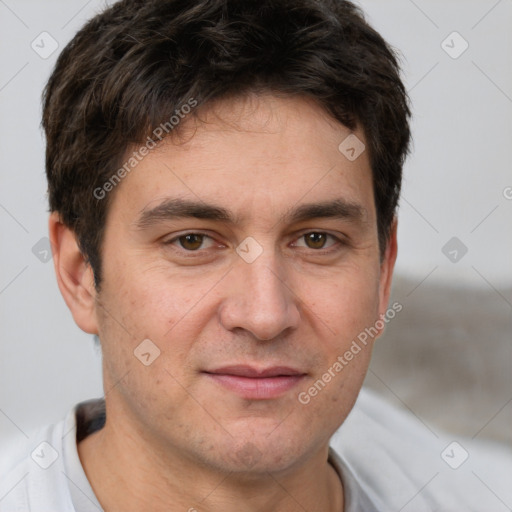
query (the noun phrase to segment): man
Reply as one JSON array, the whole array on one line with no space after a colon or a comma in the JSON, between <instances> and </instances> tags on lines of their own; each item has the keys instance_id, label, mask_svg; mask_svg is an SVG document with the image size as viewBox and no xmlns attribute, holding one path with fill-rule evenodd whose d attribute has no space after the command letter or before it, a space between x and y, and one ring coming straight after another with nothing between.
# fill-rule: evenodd
<instances>
[{"instance_id":1,"label":"man","mask_svg":"<svg viewBox=\"0 0 512 512\"><path fill-rule=\"evenodd\" d=\"M452 483L423 488L425 482L405 465L403 451L412 456L433 444L417 437L411 420L364 395L352 423L348 422L329 443L354 407L369 363L372 344L401 305L387 305L397 248L395 214L409 138L407 99L394 54L349 1L123 0L92 19L63 51L45 90L43 122L47 139L47 170L51 214L49 224L58 286L79 328L99 337L103 355L104 399L80 404L63 421L40 434L40 443L25 451L3 481L0 510L104 511L369 511L394 509L397 500L412 510L439 510L464 505L465 496Z\"/></svg>"}]
</instances>

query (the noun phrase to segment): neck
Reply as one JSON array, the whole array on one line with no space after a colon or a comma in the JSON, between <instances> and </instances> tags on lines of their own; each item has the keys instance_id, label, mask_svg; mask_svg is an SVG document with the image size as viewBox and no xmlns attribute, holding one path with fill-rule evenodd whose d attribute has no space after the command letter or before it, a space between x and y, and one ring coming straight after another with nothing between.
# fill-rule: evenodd
<instances>
[{"instance_id":1,"label":"neck","mask_svg":"<svg viewBox=\"0 0 512 512\"><path fill-rule=\"evenodd\" d=\"M343 493L340 480L334 469L328 462L328 444L299 466L284 473L265 472L258 474L245 474L223 473L196 463L178 450L162 446L130 429L125 422L115 422L115 418L108 415L105 426L79 443L78 452L84 470L99 501L106 512L117 510L130 511L148 510L167 512L171 503L174 510L221 512L239 511L241 502L247 512L268 510L275 512L294 512L300 509L338 512L343 510Z\"/></svg>"}]
</instances>

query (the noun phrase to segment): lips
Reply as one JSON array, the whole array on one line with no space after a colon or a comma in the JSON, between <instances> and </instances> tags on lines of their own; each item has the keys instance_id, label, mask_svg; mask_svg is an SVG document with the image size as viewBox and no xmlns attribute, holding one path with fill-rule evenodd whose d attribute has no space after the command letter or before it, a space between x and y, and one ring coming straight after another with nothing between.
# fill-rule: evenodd
<instances>
[{"instance_id":1,"label":"lips","mask_svg":"<svg viewBox=\"0 0 512 512\"><path fill-rule=\"evenodd\" d=\"M237 394L243 398L253 400L267 400L280 397L293 388L307 375L300 370L284 366L277 366L258 369L254 367L246 365L233 365L203 372L206 376L217 384L226 389Z\"/></svg>"},{"instance_id":2,"label":"lips","mask_svg":"<svg viewBox=\"0 0 512 512\"><path fill-rule=\"evenodd\" d=\"M294 376L303 374L304 373L290 367L280 366L271 367L264 369L259 369L246 365L233 365L209 371L206 373L221 375L230 375L251 378L265 378L283 376Z\"/></svg>"}]
</instances>

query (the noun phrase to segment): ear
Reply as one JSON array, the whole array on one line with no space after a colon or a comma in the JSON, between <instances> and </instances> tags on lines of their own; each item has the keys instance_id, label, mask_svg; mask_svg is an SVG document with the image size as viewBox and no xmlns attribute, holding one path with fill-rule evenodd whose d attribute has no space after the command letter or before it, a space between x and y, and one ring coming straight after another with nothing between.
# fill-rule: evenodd
<instances>
[{"instance_id":1,"label":"ear","mask_svg":"<svg viewBox=\"0 0 512 512\"><path fill-rule=\"evenodd\" d=\"M389 306L389 301L394 268L397 256L397 219L395 218L392 224L389 237L384 255L381 264L379 287L379 318L386 313Z\"/></svg>"},{"instance_id":2,"label":"ear","mask_svg":"<svg viewBox=\"0 0 512 512\"><path fill-rule=\"evenodd\" d=\"M77 325L84 331L91 334L98 334L96 315L96 290L94 284L94 278L92 270L80 250L74 232L62 223L57 212L52 212L49 219L49 235L52 248L54 266L58 285L62 295Z\"/></svg>"}]
</instances>

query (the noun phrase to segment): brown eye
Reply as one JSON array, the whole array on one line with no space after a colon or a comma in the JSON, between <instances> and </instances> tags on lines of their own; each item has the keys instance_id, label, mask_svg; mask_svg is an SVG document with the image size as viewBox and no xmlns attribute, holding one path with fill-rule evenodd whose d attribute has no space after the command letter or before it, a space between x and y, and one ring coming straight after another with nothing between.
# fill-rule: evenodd
<instances>
[{"instance_id":1,"label":"brown eye","mask_svg":"<svg viewBox=\"0 0 512 512\"><path fill-rule=\"evenodd\" d=\"M204 239L204 235L198 234L188 234L177 238L181 246L182 247L187 250L194 251L198 249L202 246Z\"/></svg>"},{"instance_id":2,"label":"brown eye","mask_svg":"<svg viewBox=\"0 0 512 512\"><path fill-rule=\"evenodd\" d=\"M305 240L307 247L313 249L322 249L325 245L328 235L325 233L320 233L312 232L314 233L309 233L303 236Z\"/></svg>"}]
</instances>

